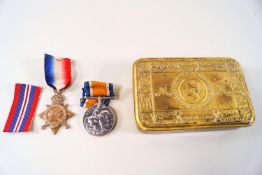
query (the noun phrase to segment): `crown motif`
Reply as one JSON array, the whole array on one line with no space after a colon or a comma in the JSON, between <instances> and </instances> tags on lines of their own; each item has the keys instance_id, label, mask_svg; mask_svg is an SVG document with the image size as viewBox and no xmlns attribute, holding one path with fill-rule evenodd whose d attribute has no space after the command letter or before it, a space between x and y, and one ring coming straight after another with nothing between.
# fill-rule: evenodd
<instances>
[{"instance_id":1,"label":"crown motif","mask_svg":"<svg viewBox=\"0 0 262 175\"><path fill-rule=\"evenodd\" d=\"M51 99L53 105L62 105L64 101L63 95L59 93L57 94L55 94Z\"/></svg>"}]
</instances>

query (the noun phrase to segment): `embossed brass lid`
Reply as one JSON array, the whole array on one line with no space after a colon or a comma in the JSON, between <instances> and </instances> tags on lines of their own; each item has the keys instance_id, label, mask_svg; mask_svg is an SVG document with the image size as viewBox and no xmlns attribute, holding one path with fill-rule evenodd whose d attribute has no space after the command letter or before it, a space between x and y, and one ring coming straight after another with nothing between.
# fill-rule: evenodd
<instances>
[{"instance_id":1,"label":"embossed brass lid","mask_svg":"<svg viewBox=\"0 0 262 175\"><path fill-rule=\"evenodd\" d=\"M146 131L162 131L186 129L209 128L242 127L254 124L255 116L250 97L239 63L230 58L145 58L137 60L134 64L133 69L134 97L135 118L139 129Z\"/></svg>"}]
</instances>

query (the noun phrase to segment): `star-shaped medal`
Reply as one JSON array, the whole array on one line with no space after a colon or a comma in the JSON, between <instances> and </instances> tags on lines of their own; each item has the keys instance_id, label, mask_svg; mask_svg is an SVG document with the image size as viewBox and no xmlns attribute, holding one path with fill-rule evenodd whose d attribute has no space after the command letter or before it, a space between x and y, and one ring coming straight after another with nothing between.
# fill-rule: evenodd
<instances>
[{"instance_id":1,"label":"star-shaped medal","mask_svg":"<svg viewBox=\"0 0 262 175\"><path fill-rule=\"evenodd\" d=\"M51 130L52 130L53 134L56 134L59 129L63 124L67 130L70 126L67 123L67 119L71 118L71 117L75 114L67 109L68 105L63 105L64 99L61 93L57 93L51 98L52 104L50 105L46 105L47 107L47 109L39 115L45 122L45 125L42 126L42 129L44 129L49 126L50 126Z\"/></svg>"}]
</instances>

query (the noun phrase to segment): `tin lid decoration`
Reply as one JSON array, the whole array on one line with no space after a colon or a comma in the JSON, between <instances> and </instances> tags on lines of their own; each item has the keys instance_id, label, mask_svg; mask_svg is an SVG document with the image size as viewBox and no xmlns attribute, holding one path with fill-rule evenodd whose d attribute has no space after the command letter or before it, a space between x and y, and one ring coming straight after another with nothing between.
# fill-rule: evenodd
<instances>
[{"instance_id":1,"label":"tin lid decoration","mask_svg":"<svg viewBox=\"0 0 262 175\"><path fill-rule=\"evenodd\" d=\"M139 129L143 131L159 131L182 130L206 128L223 128L248 126L254 123L255 119L255 114L245 80L242 71L238 62L231 58L144 58L136 61L133 66L134 105L136 123Z\"/></svg>"}]
</instances>

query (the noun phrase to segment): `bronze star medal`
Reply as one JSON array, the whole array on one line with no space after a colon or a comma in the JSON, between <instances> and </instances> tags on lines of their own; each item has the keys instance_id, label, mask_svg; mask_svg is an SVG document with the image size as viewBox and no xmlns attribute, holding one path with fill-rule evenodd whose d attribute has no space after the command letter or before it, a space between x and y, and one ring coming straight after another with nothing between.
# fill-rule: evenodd
<instances>
[{"instance_id":1,"label":"bronze star medal","mask_svg":"<svg viewBox=\"0 0 262 175\"><path fill-rule=\"evenodd\" d=\"M67 88L68 88L71 83L71 60L68 58L55 58L54 56L47 54L45 54L45 75L46 83L51 87L54 89L55 95L51 98L52 104L50 105L46 105L47 109L39 115L45 122L46 123L42 126L42 130L49 126L54 134L56 134L59 129L63 124L67 130L69 126L66 121L74 115L71 111L67 110L68 105L64 105L64 98L62 94L63 91Z\"/></svg>"},{"instance_id":2,"label":"bronze star medal","mask_svg":"<svg viewBox=\"0 0 262 175\"><path fill-rule=\"evenodd\" d=\"M56 94L51 98L52 104L50 105L46 105L47 109L39 115L45 122L45 123L42 127L42 129L44 129L49 126L54 134L56 134L59 129L63 124L67 130L70 126L67 123L67 119L71 118L71 117L75 114L67 109L68 105L64 105L64 98L61 92L56 92Z\"/></svg>"}]
</instances>

